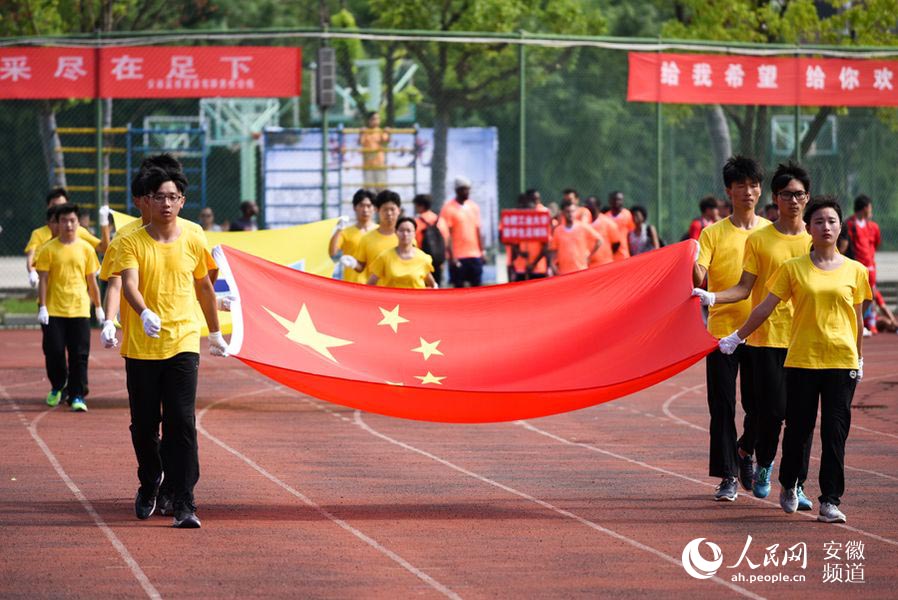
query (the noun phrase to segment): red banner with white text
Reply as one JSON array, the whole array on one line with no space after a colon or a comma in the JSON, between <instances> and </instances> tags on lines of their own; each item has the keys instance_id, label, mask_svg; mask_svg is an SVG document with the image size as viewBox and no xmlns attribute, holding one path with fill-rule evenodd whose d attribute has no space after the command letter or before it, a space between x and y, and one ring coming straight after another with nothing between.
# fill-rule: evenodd
<instances>
[{"instance_id":1,"label":"red banner with white text","mask_svg":"<svg viewBox=\"0 0 898 600\"><path fill-rule=\"evenodd\" d=\"M895 75L898 71L898 61L796 57L756 57L752 56L643 53L629 53L628 101L692 104L719 104L805 106L898 106Z\"/></svg>"},{"instance_id":2,"label":"red banner with white text","mask_svg":"<svg viewBox=\"0 0 898 600\"><path fill-rule=\"evenodd\" d=\"M167 47L119 47L102 49L13 47L0 49L0 99L96 98L134 98L258 97L291 97L301 95L301 52L299 48L268 47Z\"/></svg>"}]
</instances>

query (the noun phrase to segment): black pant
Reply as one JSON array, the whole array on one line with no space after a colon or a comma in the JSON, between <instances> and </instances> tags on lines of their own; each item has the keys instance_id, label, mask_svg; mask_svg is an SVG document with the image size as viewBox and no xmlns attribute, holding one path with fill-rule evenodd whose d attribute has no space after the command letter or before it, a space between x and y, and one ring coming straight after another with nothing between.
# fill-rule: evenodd
<instances>
[{"instance_id":1,"label":"black pant","mask_svg":"<svg viewBox=\"0 0 898 600\"><path fill-rule=\"evenodd\" d=\"M801 472L807 472L809 452L806 447L813 435L819 401L821 408L821 461L819 475L820 492L819 501L839 505L841 496L844 492L844 466L845 446L849 431L851 418L850 409L856 386L856 371L845 369L812 369L786 368L786 383L788 396L779 480L784 487L793 487L798 480Z\"/></svg>"},{"instance_id":2,"label":"black pant","mask_svg":"<svg viewBox=\"0 0 898 600\"><path fill-rule=\"evenodd\" d=\"M706 357L707 394L710 416L710 432L709 475L716 477L735 477L739 474L737 447L749 454L753 454L755 442L754 421L754 392L750 361L745 346L741 344L732 355L725 355L717 349ZM735 420L736 380L741 368L740 389L742 406L745 413L743 425L743 434L737 441Z\"/></svg>"},{"instance_id":3,"label":"black pant","mask_svg":"<svg viewBox=\"0 0 898 600\"><path fill-rule=\"evenodd\" d=\"M90 331L89 318L74 317L70 318L50 316L48 325L42 325L43 338L42 345L47 373L52 389L57 391L65 388L69 398L84 397L88 394L88 361L90 349Z\"/></svg>"},{"instance_id":4,"label":"black pant","mask_svg":"<svg viewBox=\"0 0 898 600\"><path fill-rule=\"evenodd\" d=\"M193 508L193 490L199 478L198 450L195 415L196 394L199 358L198 354L185 352L163 360L146 360L126 358L126 369L131 417L131 437L138 464L138 475L142 493L151 494L163 469L165 476L165 490L171 494L176 504L185 504ZM159 429L160 421L162 425L162 436L160 444Z\"/></svg>"},{"instance_id":5,"label":"black pant","mask_svg":"<svg viewBox=\"0 0 898 600\"><path fill-rule=\"evenodd\" d=\"M483 265L483 259L479 257L472 257L459 259L460 265L456 266L454 262L450 262L449 270L451 283L454 287L459 288L464 287L464 283L468 282L471 287L477 287L481 285Z\"/></svg>"},{"instance_id":6,"label":"black pant","mask_svg":"<svg viewBox=\"0 0 898 600\"><path fill-rule=\"evenodd\" d=\"M442 287L443 283L443 268L444 260L437 261L433 260L432 264L434 269L433 275L434 279L438 286Z\"/></svg>"}]
</instances>

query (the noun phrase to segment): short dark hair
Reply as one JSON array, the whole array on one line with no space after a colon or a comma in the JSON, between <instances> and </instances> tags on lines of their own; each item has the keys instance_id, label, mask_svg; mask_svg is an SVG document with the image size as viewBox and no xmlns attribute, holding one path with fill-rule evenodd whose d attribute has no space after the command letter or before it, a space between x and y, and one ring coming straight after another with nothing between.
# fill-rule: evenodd
<instances>
[{"instance_id":1,"label":"short dark hair","mask_svg":"<svg viewBox=\"0 0 898 600\"><path fill-rule=\"evenodd\" d=\"M146 169L141 169L141 180L138 184L138 190L141 185L144 194L155 193L163 184L170 181L174 183L179 192L183 194L188 186L188 181L185 175L180 171L157 167L150 167ZM132 184L132 190L136 188Z\"/></svg>"},{"instance_id":2,"label":"short dark hair","mask_svg":"<svg viewBox=\"0 0 898 600\"><path fill-rule=\"evenodd\" d=\"M796 163L790 161L785 164L779 164L771 179L771 191L774 196L782 190L793 180L798 180L804 187L806 192L810 193L810 177L806 170Z\"/></svg>"},{"instance_id":3,"label":"short dark hair","mask_svg":"<svg viewBox=\"0 0 898 600\"><path fill-rule=\"evenodd\" d=\"M240 203L239 208L242 213L245 213L252 208L255 204L255 202L249 200L245 200Z\"/></svg>"},{"instance_id":4,"label":"short dark hair","mask_svg":"<svg viewBox=\"0 0 898 600\"><path fill-rule=\"evenodd\" d=\"M431 195L427 194L417 194L413 200L413 205L422 207L426 210L430 209L432 205L432 199Z\"/></svg>"},{"instance_id":5,"label":"short dark hair","mask_svg":"<svg viewBox=\"0 0 898 600\"><path fill-rule=\"evenodd\" d=\"M574 204L573 200L569 199L563 199L561 203L561 209L563 210L568 207L574 205Z\"/></svg>"},{"instance_id":6,"label":"short dark hair","mask_svg":"<svg viewBox=\"0 0 898 600\"><path fill-rule=\"evenodd\" d=\"M57 218L58 208L63 205L55 205L53 206L49 206L46 210L46 218L47 222L51 222Z\"/></svg>"},{"instance_id":7,"label":"short dark hair","mask_svg":"<svg viewBox=\"0 0 898 600\"><path fill-rule=\"evenodd\" d=\"M699 203L700 212L703 213L707 210L718 207L718 199L714 196L710 195L702 198Z\"/></svg>"},{"instance_id":8,"label":"short dark hair","mask_svg":"<svg viewBox=\"0 0 898 600\"><path fill-rule=\"evenodd\" d=\"M722 171L725 187L729 188L734 183L749 180L754 183L760 183L764 177L763 171L758 162L751 158L739 155L736 155L729 158L724 165Z\"/></svg>"},{"instance_id":9,"label":"short dark hair","mask_svg":"<svg viewBox=\"0 0 898 600\"><path fill-rule=\"evenodd\" d=\"M868 206L872 204L872 199L868 196L864 194L860 194L855 198L854 203L854 212L858 212L865 209Z\"/></svg>"},{"instance_id":10,"label":"short dark hair","mask_svg":"<svg viewBox=\"0 0 898 600\"><path fill-rule=\"evenodd\" d=\"M46 196L46 205L56 198L60 197L64 197L68 203L68 195L66 189L63 187L55 187L50 190Z\"/></svg>"},{"instance_id":11,"label":"short dark hair","mask_svg":"<svg viewBox=\"0 0 898 600\"><path fill-rule=\"evenodd\" d=\"M75 214L78 218L80 215L80 210L78 205L73 203L65 203L67 204L58 205L56 208L56 216L57 220L64 215L69 214Z\"/></svg>"},{"instance_id":12,"label":"short dark hair","mask_svg":"<svg viewBox=\"0 0 898 600\"><path fill-rule=\"evenodd\" d=\"M608 198L609 201L614 197L619 194L623 195L623 193L619 190L614 190L610 192L609 191Z\"/></svg>"},{"instance_id":13,"label":"short dark hair","mask_svg":"<svg viewBox=\"0 0 898 600\"><path fill-rule=\"evenodd\" d=\"M579 198L579 194L578 191L574 188L569 187L562 190L562 196L566 195L571 194Z\"/></svg>"},{"instance_id":14,"label":"short dark hair","mask_svg":"<svg viewBox=\"0 0 898 600\"><path fill-rule=\"evenodd\" d=\"M645 221L647 218L647 210L644 206L640 205L634 205L630 207L631 213L640 213Z\"/></svg>"},{"instance_id":15,"label":"short dark hair","mask_svg":"<svg viewBox=\"0 0 898 600\"><path fill-rule=\"evenodd\" d=\"M398 207L401 208L401 197L397 192L387 189L386 189L379 192L375 197L374 204L377 209L380 209L384 204L392 202Z\"/></svg>"},{"instance_id":16,"label":"short dark hair","mask_svg":"<svg viewBox=\"0 0 898 600\"><path fill-rule=\"evenodd\" d=\"M154 167L174 171L181 171L183 168L179 160L169 153L163 153L147 157L141 162L140 169L145 170Z\"/></svg>"},{"instance_id":17,"label":"short dark hair","mask_svg":"<svg viewBox=\"0 0 898 600\"><path fill-rule=\"evenodd\" d=\"M837 214L840 224L844 221L840 204L835 196L829 195L819 195L812 198L805 210L803 217L805 224L809 227L814 213L824 208L833 208Z\"/></svg>"},{"instance_id":18,"label":"short dark hair","mask_svg":"<svg viewBox=\"0 0 898 600\"><path fill-rule=\"evenodd\" d=\"M769 210L774 209L778 210L779 206L775 203L769 203L764 206L765 211Z\"/></svg>"},{"instance_id":19,"label":"short dark hair","mask_svg":"<svg viewBox=\"0 0 898 600\"><path fill-rule=\"evenodd\" d=\"M537 188L530 188L526 190L525 190L524 194L528 196L530 198L534 200L537 193L538 195L539 191Z\"/></svg>"},{"instance_id":20,"label":"short dark hair","mask_svg":"<svg viewBox=\"0 0 898 600\"><path fill-rule=\"evenodd\" d=\"M409 216L401 216L396 222L395 228L398 230L399 226L404 223L407 222L411 223L413 227L413 230L417 231L418 226L417 225L417 221L413 218Z\"/></svg>"},{"instance_id":21,"label":"short dark hair","mask_svg":"<svg viewBox=\"0 0 898 600\"><path fill-rule=\"evenodd\" d=\"M352 204L354 208L364 200L367 199L373 203L375 197L373 192L363 188L359 188L354 194L352 200Z\"/></svg>"}]
</instances>

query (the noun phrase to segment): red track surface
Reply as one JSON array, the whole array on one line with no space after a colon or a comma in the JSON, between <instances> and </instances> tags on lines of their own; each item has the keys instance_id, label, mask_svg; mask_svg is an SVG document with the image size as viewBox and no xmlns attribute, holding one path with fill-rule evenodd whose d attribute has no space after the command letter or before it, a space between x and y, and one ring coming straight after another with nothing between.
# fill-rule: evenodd
<instances>
[{"instance_id":1,"label":"red track surface","mask_svg":"<svg viewBox=\"0 0 898 600\"><path fill-rule=\"evenodd\" d=\"M139 522L132 515L137 470L130 441L122 359L97 347L91 357L90 413L74 414L42 404L47 391L38 331L0 332L0 597L467 597L696 597L725 596L894 598L898 557L898 406L898 336L883 335L867 341L866 378L856 395L847 454L846 526L819 524L807 514L784 515L776 501L778 486L766 501L741 493L735 504L711 501L715 481L707 476L707 418L703 364L637 395L573 413L522 423L465 426L399 421L329 405L276 386L234 360L202 359L199 396L201 478L196 491L202 530L178 531L162 516ZM700 536L720 546L724 560L714 580L690 578L681 565L683 546ZM799 542L807 543L807 566L763 564L766 547L779 544L776 554ZM847 564L863 564L863 583L823 582L826 565L842 564L842 579L849 577ZM805 575L805 582L748 582L749 576ZM864 543L864 559L848 560L843 547L850 541ZM825 560L824 543L841 542L840 560ZM816 501L816 459L812 462L808 493ZM734 568L749 535L753 538L745 562Z\"/></svg>"}]
</instances>

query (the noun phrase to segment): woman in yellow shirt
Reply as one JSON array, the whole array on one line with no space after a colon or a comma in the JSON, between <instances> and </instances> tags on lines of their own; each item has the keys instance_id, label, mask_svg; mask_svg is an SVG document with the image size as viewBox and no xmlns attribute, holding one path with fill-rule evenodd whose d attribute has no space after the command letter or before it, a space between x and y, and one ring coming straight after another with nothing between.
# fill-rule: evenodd
<instances>
[{"instance_id":1,"label":"woman in yellow shirt","mask_svg":"<svg viewBox=\"0 0 898 600\"><path fill-rule=\"evenodd\" d=\"M432 274L434 270L431 257L415 246L416 220L410 217L402 217L397 220L396 234L398 238L398 245L381 253L369 266L370 275L367 281L368 285L377 285L388 287L420 289L438 287Z\"/></svg>"},{"instance_id":2,"label":"woman in yellow shirt","mask_svg":"<svg viewBox=\"0 0 898 600\"><path fill-rule=\"evenodd\" d=\"M836 245L842 225L840 205L830 197L814 198L805 211L804 220L813 240L810 254L787 260L766 283L770 294L752 311L742 328L719 341L721 352L729 354L765 321L781 301L791 300L794 309L788 350L785 362L787 398L786 414L779 479L781 484L780 503L786 513L794 512L798 504L796 486L800 473L808 468L805 462L817 415L818 400L821 405L821 426L820 507L818 521L844 523L847 518L838 508L844 489L844 463L845 445L850 427L850 408L856 386L863 376L861 304L872 297L865 266L846 258L837 251Z\"/></svg>"}]
</instances>

